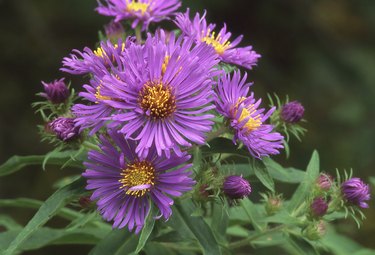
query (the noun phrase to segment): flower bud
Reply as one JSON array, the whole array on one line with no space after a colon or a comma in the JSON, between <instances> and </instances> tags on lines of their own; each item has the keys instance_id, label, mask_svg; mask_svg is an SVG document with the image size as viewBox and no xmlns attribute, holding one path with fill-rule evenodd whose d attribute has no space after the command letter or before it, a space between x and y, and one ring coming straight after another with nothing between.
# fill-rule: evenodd
<instances>
[{"instance_id":1,"label":"flower bud","mask_svg":"<svg viewBox=\"0 0 375 255\"><path fill-rule=\"evenodd\" d=\"M124 28L120 22L116 22L112 21L111 22L104 26L106 37L107 35L107 38L113 41L116 41L121 38L125 33Z\"/></svg>"},{"instance_id":2,"label":"flower bud","mask_svg":"<svg viewBox=\"0 0 375 255\"><path fill-rule=\"evenodd\" d=\"M272 215L279 211L281 207L283 202L282 201L282 196L280 195L269 195L266 199L265 209L268 215Z\"/></svg>"},{"instance_id":3,"label":"flower bud","mask_svg":"<svg viewBox=\"0 0 375 255\"><path fill-rule=\"evenodd\" d=\"M78 201L79 205L83 208L88 208L92 206L93 205L93 201L90 198L90 196L83 196L81 197L80 197Z\"/></svg>"},{"instance_id":4,"label":"flower bud","mask_svg":"<svg viewBox=\"0 0 375 255\"><path fill-rule=\"evenodd\" d=\"M48 124L49 127L57 137L59 139L63 141L66 141L71 140L78 137L79 133L79 127L75 126L74 119L75 118L71 118L59 117L58 118L54 120Z\"/></svg>"},{"instance_id":5,"label":"flower bud","mask_svg":"<svg viewBox=\"0 0 375 255\"><path fill-rule=\"evenodd\" d=\"M369 185L365 184L360 178L351 178L344 182L341 186L341 191L344 197L349 203L354 204L362 208L367 208L369 207L367 203L364 201L370 200L370 196Z\"/></svg>"},{"instance_id":6,"label":"flower bud","mask_svg":"<svg viewBox=\"0 0 375 255\"><path fill-rule=\"evenodd\" d=\"M300 103L297 101L293 101L284 105L281 110L281 117L285 122L290 123L294 123L298 122L303 118L304 112L304 108L301 103Z\"/></svg>"},{"instance_id":7,"label":"flower bud","mask_svg":"<svg viewBox=\"0 0 375 255\"><path fill-rule=\"evenodd\" d=\"M314 199L310 207L311 212L312 216L317 217L321 217L325 215L327 211L328 207L328 205L326 201L322 197L318 197Z\"/></svg>"},{"instance_id":8,"label":"flower bud","mask_svg":"<svg viewBox=\"0 0 375 255\"><path fill-rule=\"evenodd\" d=\"M322 220L321 220L317 222L311 222L302 232L303 235L310 240L312 240L312 241L321 239L326 233L326 223Z\"/></svg>"},{"instance_id":9,"label":"flower bud","mask_svg":"<svg viewBox=\"0 0 375 255\"><path fill-rule=\"evenodd\" d=\"M54 104L59 104L64 102L69 98L70 94L70 92L66 85L64 81L64 78L59 79L61 80L56 80L50 83L46 83L42 81L42 83L44 87L45 93L41 93L40 95L46 98L51 102Z\"/></svg>"},{"instance_id":10,"label":"flower bud","mask_svg":"<svg viewBox=\"0 0 375 255\"><path fill-rule=\"evenodd\" d=\"M333 177L328 174L323 173L321 174L320 174L316 181L317 186L320 190L327 191L331 188L333 181Z\"/></svg>"},{"instance_id":11,"label":"flower bud","mask_svg":"<svg viewBox=\"0 0 375 255\"><path fill-rule=\"evenodd\" d=\"M241 199L248 196L251 192L251 187L248 181L242 178L242 176L237 176L233 175L231 176L227 176L224 181L223 186L223 190L225 195L230 198L233 199Z\"/></svg>"}]
</instances>

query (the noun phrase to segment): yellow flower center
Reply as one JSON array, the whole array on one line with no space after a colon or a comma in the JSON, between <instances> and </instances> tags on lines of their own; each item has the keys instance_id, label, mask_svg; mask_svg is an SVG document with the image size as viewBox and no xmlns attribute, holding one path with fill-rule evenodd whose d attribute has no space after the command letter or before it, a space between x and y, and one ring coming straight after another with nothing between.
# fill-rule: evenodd
<instances>
[{"instance_id":1,"label":"yellow flower center","mask_svg":"<svg viewBox=\"0 0 375 255\"><path fill-rule=\"evenodd\" d=\"M215 32L212 32L211 34L210 30L208 30L206 36L205 36L200 40L205 43L212 46L219 55L223 54L227 48L228 49L230 46L230 41L226 40L222 42L222 38L220 34L218 34L215 38Z\"/></svg>"},{"instance_id":2,"label":"yellow flower center","mask_svg":"<svg viewBox=\"0 0 375 255\"><path fill-rule=\"evenodd\" d=\"M131 2L127 4L127 11L132 12L137 12L141 11L142 15L146 12L150 4L151 3L147 3L139 2L136 0L132 0Z\"/></svg>"},{"instance_id":3,"label":"yellow flower center","mask_svg":"<svg viewBox=\"0 0 375 255\"><path fill-rule=\"evenodd\" d=\"M256 112L256 108L255 110L254 105L249 105L248 107L244 108L242 108L242 111L240 117L238 118L238 122L241 122L248 118L245 125L241 128L246 129L247 132L251 132L255 130L261 126L262 124L261 117L259 114L255 116L252 115ZM238 109L239 105L247 98L241 97L238 101L235 107L235 111L234 112L236 116Z\"/></svg>"},{"instance_id":4,"label":"yellow flower center","mask_svg":"<svg viewBox=\"0 0 375 255\"><path fill-rule=\"evenodd\" d=\"M101 48L103 47L98 47L95 51L94 49L94 53L97 57L104 58L106 55L105 51Z\"/></svg>"},{"instance_id":5,"label":"yellow flower center","mask_svg":"<svg viewBox=\"0 0 375 255\"><path fill-rule=\"evenodd\" d=\"M147 82L139 92L139 97L138 101L141 107L144 111L148 112L149 116L155 119L163 119L168 117L172 115L176 109L176 102L175 97L172 92L171 87L165 86L160 82Z\"/></svg>"},{"instance_id":6,"label":"yellow flower center","mask_svg":"<svg viewBox=\"0 0 375 255\"><path fill-rule=\"evenodd\" d=\"M95 95L96 99L101 100L111 100L111 97L107 96L105 96L101 95L100 91L101 89L101 85L100 85L96 87L96 91ZM98 103L97 101L96 103Z\"/></svg>"},{"instance_id":7,"label":"yellow flower center","mask_svg":"<svg viewBox=\"0 0 375 255\"><path fill-rule=\"evenodd\" d=\"M150 189L154 184L155 176L155 169L149 161L143 161L139 162L137 161L132 164L128 165L126 169L123 169L121 174L122 178L118 180L122 184L120 189L124 189L127 195L135 196L137 197L144 196Z\"/></svg>"}]
</instances>

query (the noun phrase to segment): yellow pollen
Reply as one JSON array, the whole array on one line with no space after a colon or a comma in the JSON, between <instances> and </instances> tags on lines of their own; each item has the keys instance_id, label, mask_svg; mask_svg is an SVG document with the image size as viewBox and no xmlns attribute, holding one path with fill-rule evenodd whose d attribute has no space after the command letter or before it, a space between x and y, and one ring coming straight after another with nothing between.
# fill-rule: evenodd
<instances>
[{"instance_id":1,"label":"yellow pollen","mask_svg":"<svg viewBox=\"0 0 375 255\"><path fill-rule=\"evenodd\" d=\"M240 117L238 118L238 122L241 122L248 118L246 124L241 128L246 129L247 132L251 132L255 130L260 127L262 123L261 121L261 117L259 114L255 116L251 116L256 112L256 110L253 105L252 104L247 107L242 109L242 111ZM236 104L234 113L237 114L238 109L239 105L247 98L241 97Z\"/></svg>"},{"instance_id":2,"label":"yellow pollen","mask_svg":"<svg viewBox=\"0 0 375 255\"><path fill-rule=\"evenodd\" d=\"M100 85L96 87L96 91L95 95L96 99L101 100L111 100L111 97L107 96L105 96L101 95L100 91L101 89L101 85ZM96 103L98 103L97 101Z\"/></svg>"},{"instance_id":3,"label":"yellow pollen","mask_svg":"<svg viewBox=\"0 0 375 255\"><path fill-rule=\"evenodd\" d=\"M164 86L161 82L157 81L158 82L147 82L139 92L139 97L138 101L141 107L148 115L154 119L163 119L171 116L175 112L176 108L176 102L175 97L172 92L171 88L167 86Z\"/></svg>"},{"instance_id":4,"label":"yellow pollen","mask_svg":"<svg viewBox=\"0 0 375 255\"><path fill-rule=\"evenodd\" d=\"M230 41L226 40L222 41L222 36L221 38L220 32L215 38L215 32L212 32L211 34L210 30L208 30L206 36L205 36L200 40L205 43L212 46L219 55L223 54L227 48L228 49L230 46Z\"/></svg>"},{"instance_id":5,"label":"yellow pollen","mask_svg":"<svg viewBox=\"0 0 375 255\"><path fill-rule=\"evenodd\" d=\"M95 51L94 49L94 53L97 57L104 58L106 55L105 51L101 48L103 47L98 47Z\"/></svg>"},{"instance_id":6,"label":"yellow pollen","mask_svg":"<svg viewBox=\"0 0 375 255\"><path fill-rule=\"evenodd\" d=\"M146 12L150 4L151 3L147 3L139 2L136 0L132 0L131 2L127 4L127 11L132 12L138 12L140 11L142 15Z\"/></svg>"},{"instance_id":7,"label":"yellow pollen","mask_svg":"<svg viewBox=\"0 0 375 255\"><path fill-rule=\"evenodd\" d=\"M122 184L120 189L124 189L126 194L129 195L139 197L144 196L150 189L154 184L155 178L155 169L150 162L146 161L142 161L140 162L136 161L132 164L128 165L126 169L123 169L121 174L122 178L118 180Z\"/></svg>"}]
</instances>

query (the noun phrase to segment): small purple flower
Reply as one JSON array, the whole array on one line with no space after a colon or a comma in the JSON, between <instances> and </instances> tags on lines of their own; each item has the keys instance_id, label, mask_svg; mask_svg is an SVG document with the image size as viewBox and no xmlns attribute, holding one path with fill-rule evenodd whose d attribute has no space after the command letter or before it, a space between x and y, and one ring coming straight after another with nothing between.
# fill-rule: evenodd
<instances>
[{"instance_id":1,"label":"small purple flower","mask_svg":"<svg viewBox=\"0 0 375 255\"><path fill-rule=\"evenodd\" d=\"M274 125L264 124L267 119L268 119L275 109L274 107L266 113L264 113L264 109L259 108L261 100L256 101L252 93L248 96L250 84L246 82L247 75L245 74L243 78L241 78L240 72L234 72L232 79L229 74L222 77L218 80L216 103L217 107L217 111L230 121L230 125L234 130L235 134L233 140L235 144L237 139L243 142L253 157L259 158L279 153L279 149L283 148L282 142L283 136L277 132L273 132Z\"/></svg>"},{"instance_id":2,"label":"small purple flower","mask_svg":"<svg viewBox=\"0 0 375 255\"><path fill-rule=\"evenodd\" d=\"M250 195L251 191L251 187L248 181L243 178L241 177L243 176L237 176L233 175L231 176L227 176L224 181L223 186L223 190L225 195L232 199L241 199Z\"/></svg>"},{"instance_id":3,"label":"small purple flower","mask_svg":"<svg viewBox=\"0 0 375 255\"><path fill-rule=\"evenodd\" d=\"M42 83L44 87L45 93L41 93L40 95L46 98L51 102L54 104L59 104L64 102L69 98L70 94L70 92L66 85L64 81L64 78L59 79L61 80L56 80L50 83L46 83L42 81Z\"/></svg>"},{"instance_id":4,"label":"small purple flower","mask_svg":"<svg viewBox=\"0 0 375 255\"><path fill-rule=\"evenodd\" d=\"M362 208L367 208L369 207L367 203L364 201L370 200L370 192L369 185L364 183L360 178L355 178L347 179L341 186L341 190L344 197L347 201L353 204L357 205Z\"/></svg>"},{"instance_id":5,"label":"small purple flower","mask_svg":"<svg viewBox=\"0 0 375 255\"><path fill-rule=\"evenodd\" d=\"M71 118L59 117L54 120L48 124L49 129L52 131L56 134L57 138L63 141L68 141L78 137L79 135L79 127L76 126L74 122L74 118Z\"/></svg>"},{"instance_id":6,"label":"small purple flower","mask_svg":"<svg viewBox=\"0 0 375 255\"><path fill-rule=\"evenodd\" d=\"M320 174L316 181L316 184L320 190L328 191L331 187L333 183L333 177L328 174L324 173L323 173L321 174Z\"/></svg>"},{"instance_id":7,"label":"small purple flower","mask_svg":"<svg viewBox=\"0 0 375 255\"><path fill-rule=\"evenodd\" d=\"M190 176L193 173L189 170L193 164L185 164L191 157L185 154L180 157L173 155L169 158L157 156L156 150L153 147L147 157L138 157L135 152L136 144L133 140L126 140L123 135L118 133L117 130L108 130L110 140L104 136L100 137L101 142L100 146L101 152L93 150L88 153L88 161L84 163L87 169L83 175L87 180L87 190L94 190L90 199L97 202L98 209L105 220L110 221L114 221L113 228L124 228L126 225L131 232L135 228L136 234L142 229L146 217L150 208L150 200L160 209L160 216L157 218L163 217L167 220L171 216L173 201L170 196L177 197L190 190L195 183Z\"/></svg>"},{"instance_id":8,"label":"small purple flower","mask_svg":"<svg viewBox=\"0 0 375 255\"><path fill-rule=\"evenodd\" d=\"M111 22L104 26L105 30L105 33L107 37L108 38L113 41L113 40L117 40L123 38L121 37L125 35L125 31L123 26L120 22L116 22L112 21Z\"/></svg>"},{"instance_id":9,"label":"small purple flower","mask_svg":"<svg viewBox=\"0 0 375 255\"><path fill-rule=\"evenodd\" d=\"M252 46L248 46L243 48L236 46L241 42L243 35L239 36L231 42L229 40L231 36L231 33L227 31L225 23L223 27L217 34L214 31L216 24L207 24L205 17L206 13L205 12L201 18L198 12L191 21L189 11L191 10L187 9L186 13L181 13L177 14L175 22L178 27L180 28L184 35L194 39L197 44L203 43L212 46L219 56L221 61L242 66L249 69L256 65L257 61L261 56L252 50Z\"/></svg>"},{"instance_id":10,"label":"small purple flower","mask_svg":"<svg viewBox=\"0 0 375 255\"><path fill-rule=\"evenodd\" d=\"M291 123L295 123L300 121L303 117L305 109L304 108L301 103L300 103L297 101L293 101L286 104L282 107L281 114L282 119L286 122Z\"/></svg>"},{"instance_id":11,"label":"small purple flower","mask_svg":"<svg viewBox=\"0 0 375 255\"><path fill-rule=\"evenodd\" d=\"M314 217L321 217L325 215L327 211L328 207L328 205L324 198L320 197L318 197L314 199L310 207L311 213Z\"/></svg>"},{"instance_id":12,"label":"small purple flower","mask_svg":"<svg viewBox=\"0 0 375 255\"><path fill-rule=\"evenodd\" d=\"M167 18L171 15L179 8L181 4L179 0L105 0L104 4L99 1L99 5L96 9L98 13L102 15L115 17L115 22L118 22L122 20L133 20L132 25L133 30L140 22L142 25L142 30L146 30L150 23L159 22Z\"/></svg>"}]
</instances>

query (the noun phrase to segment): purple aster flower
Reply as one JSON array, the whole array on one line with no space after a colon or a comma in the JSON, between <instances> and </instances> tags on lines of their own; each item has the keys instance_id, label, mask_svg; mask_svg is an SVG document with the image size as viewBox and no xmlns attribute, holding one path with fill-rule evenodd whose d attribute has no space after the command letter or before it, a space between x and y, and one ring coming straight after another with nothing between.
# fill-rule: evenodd
<instances>
[{"instance_id":1,"label":"purple aster flower","mask_svg":"<svg viewBox=\"0 0 375 255\"><path fill-rule=\"evenodd\" d=\"M205 17L206 13L205 12L201 18L198 12L191 21L189 11L191 10L187 9L186 13L181 13L177 14L175 22L178 27L180 28L184 35L195 39L196 43L204 43L213 47L219 56L221 61L242 66L249 69L256 65L257 61L261 56L252 50L252 46L243 47L243 48L236 46L241 42L243 35L239 36L231 42L230 39L231 33L227 31L225 23L223 27L217 34L214 31L216 24L207 24Z\"/></svg>"},{"instance_id":2,"label":"purple aster flower","mask_svg":"<svg viewBox=\"0 0 375 255\"><path fill-rule=\"evenodd\" d=\"M333 183L333 177L328 174L324 173L320 174L316 181L316 183L319 189L326 191L328 191L331 187Z\"/></svg>"},{"instance_id":3,"label":"purple aster flower","mask_svg":"<svg viewBox=\"0 0 375 255\"><path fill-rule=\"evenodd\" d=\"M57 138L63 141L68 141L78 137L79 135L79 127L75 126L74 119L75 118L71 118L59 117L54 120L48 124L48 128L56 134Z\"/></svg>"},{"instance_id":4,"label":"purple aster flower","mask_svg":"<svg viewBox=\"0 0 375 255\"><path fill-rule=\"evenodd\" d=\"M232 199L241 199L250 195L251 191L251 187L248 181L243 178L241 177L243 176L237 176L233 175L231 176L227 176L223 184L223 190L225 195Z\"/></svg>"},{"instance_id":5,"label":"purple aster flower","mask_svg":"<svg viewBox=\"0 0 375 255\"><path fill-rule=\"evenodd\" d=\"M142 25L142 30L146 30L149 24L153 22L159 22L166 19L176 11L181 5L180 1L176 0L105 0L105 5L99 1L99 5L96 9L98 13L102 15L115 17L115 22L118 22L122 20L133 20L132 25L133 30L140 22Z\"/></svg>"},{"instance_id":6,"label":"purple aster flower","mask_svg":"<svg viewBox=\"0 0 375 255\"><path fill-rule=\"evenodd\" d=\"M50 83L46 83L42 81L42 83L44 87L45 93L41 93L40 95L46 98L51 102L54 104L59 104L64 102L69 98L70 94L70 92L66 85L64 81L64 78L59 79L61 80L56 80Z\"/></svg>"},{"instance_id":7,"label":"purple aster flower","mask_svg":"<svg viewBox=\"0 0 375 255\"><path fill-rule=\"evenodd\" d=\"M78 75L90 73L95 75L101 77L108 73L110 69L115 68L121 62L120 57L121 53L132 43L132 39L130 38L124 42L120 38L117 44L113 44L111 41L101 42L99 47L93 51L86 46L82 52L78 50L73 50L73 52L69 57L65 57L62 62L64 67L59 69L65 72L76 75Z\"/></svg>"},{"instance_id":8,"label":"purple aster flower","mask_svg":"<svg viewBox=\"0 0 375 255\"><path fill-rule=\"evenodd\" d=\"M305 110L301 103L300 103L297 101L293 101L284 105L281 110L281 116L284 121L290 123L295 123L300 121L303 117L304 112Z\"/></svg>"},{"instance_id":9,"label":"purple aster flower","mask_svg":"<svg viewBox=\"0 0 375 255\"><path fill-rule=\"evenodd\" d=\"M277 132L273 132L274 125L264 124L276 108L271 109L265 114L263 108L258 109L261 102L261 100L256 101L252 92L249 97L248 94L250 84L246 82L247 75L245 74L241 80L240 72L234 72L232 79L229 74L224 76L219 79L217 89L217 97L216 99L217 111L230 121L230 126L235 130L234 143L238 138L247 148L252 156L258 158L279 153L279 149L283 148L282 142L283 136Z\"/></svg>"},{"instance_id":10,"label":"purple aster flower","mask_svg":"<svg viewBox=\"0 0 375 255\"><path fill-rule=\"evenodd\" d=\"M370 192L369 185L364 183L360 178L351 178L344 182L341 186L341 190L344 197L347 201L353 204L357 205L362 208L367 208L369 207L367 203L364 201L370 200Z\"/></svg>"},{"instance_id":11,"label":"purple aster flower","mask_svg":"<svg viewBox=\"0 0 375 255\"><path fill-rule=\"evenodd\" d=\"M108 133L114 143L113 145L106 137L101 136L101 152L93 150L88 153L88 162L84 163L87 168L83 175L87 180L87 190L94 190L90 200L97 201L98 209L105 220L114 222L113 228L122 228L127 226L130 231L135 228L137 234L142 228L146 217L150 208L150 199L159 209L161 214L158 218L163 217L167 219L171 216L173 201L169 196L179 197L182 193L190 190L195 183L190 176L191 172L187 171L192 165L186 163L190 156L186 154L179 158L174 155L169 158L161 157L157 156L155 149L151 149L147 157L138 157L135 152L136 145L134 141L130 140L125 140L123 135L114 130L109 130Z\"/></svg>"},{"instance_id":12,"label":"purple aster flower","mask_svg":"<svg viewBox=\"0 0 375 255\"><path fill-rule=\"evenodd\" d=\"M79 95L87 101L90 102L85 104L77 104L73 105L72 110L73 114L76 116L75 121L76 125L80 127L80 131L87 129L91 130L89 134L92 135L105 125L110 128L116 126L117 124L109 121L110 117L114 111L114 109L111 105L107 104L108 100L113 100L114 99L106 95L109 93L107 88L103 86L100 80L94 78L90 80L90 84L87 84L82 87L87 91L78 93Z\"/></svg>"},{"instance_id":13,"label":"purple aster flower","mask_svg":"<svg viewBox=\"0 0 375 255\"><path fill-rule=\"evenodd\" d=\"M310 207L311 213L314 217L321 217L325 215L327 211L328 207L328 205L326 201L322 197L318 197L314 199Z\"/></svg>"},{"instance_id":14,"label":"purple aster flower","mask_svg":"<svg viewBox=\"0 0 375 255\"><path fill-rule=\"evenodd\" d=\"M205 140L205 133L212 129L213 121L211 120L214 116L208 112L214 108L213 101L212 80L217 71L213 67L219 62L213 49L204 44L194 47L191 40L175 39L173 33L167 38L162 30L157 37L148 36L144 46L134 44L128 47L123 55L123 66L114 74L103 78L103 86L113 92L105 95L111 98L105 102L117 110L110 119L122 125L120 132L124 134L127 139L133 139L139 141L136 151L139 155L147 155L149 148L154 145L159 155L165 152L168 156L171 148L178 154L180 146L191 146L191 143L204 144Z\"/></svg>"}]
</instances>

